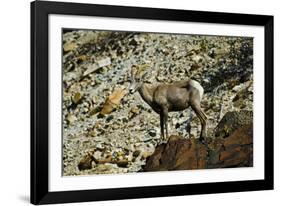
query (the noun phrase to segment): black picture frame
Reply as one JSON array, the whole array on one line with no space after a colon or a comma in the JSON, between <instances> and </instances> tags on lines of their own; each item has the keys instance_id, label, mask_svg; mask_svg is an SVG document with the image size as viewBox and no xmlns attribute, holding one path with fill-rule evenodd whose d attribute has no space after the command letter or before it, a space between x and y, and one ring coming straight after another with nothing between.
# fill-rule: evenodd
<instances>
[{"instance_id":1,"label":"black picture frame","mask_svg":"<svg viewBox=\"0 0 281 206\"><path fill-rule=\"evenodd\" d=\"M273 171L273 85L273 16L209 12L165 9L129 7L72 3L35 1L31 3L31 184L31 203L36 204L62 203L88 201L108 200L138 198L202 194L234 192L261 190L268 190L273 189L274 184ZM265 126L265 132L264 136L265 140L264 154L265 164L264 171L266 177L262 180L238 181L209 183L156 186L125 188L84 190L63 191L55 192L49 192L48 187L48 115L49 111L48 100L49 100L48 93L49 84L48 75L48 14L57 14L110 17L163 20L231 24L264 26L265 30L265 48L264 52L265 62L264 66L265 74L264 80L265 82L265 118L264 122Z\"/></svg>"}]
</instances>

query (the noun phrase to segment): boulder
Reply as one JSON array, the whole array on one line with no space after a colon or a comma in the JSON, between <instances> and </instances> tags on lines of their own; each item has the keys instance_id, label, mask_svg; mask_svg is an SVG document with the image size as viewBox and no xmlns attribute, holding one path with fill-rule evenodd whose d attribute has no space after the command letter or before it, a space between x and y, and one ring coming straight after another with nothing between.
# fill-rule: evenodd
<instances>
[{"instance_id":1,"label":"boulder","mask_svg":"<svg viewBox=\"0 0 281 206\"><path fill-rule=\"evenodd\" d=\"M166 144L162 144L158 146L152 156L148 157L146 165L143 167L144 171L153 171L174 170L181 170L198 169L202 169L207 167L207 147L196 139L184 139L179 136L171 136L169 140Z\"/></svg>"},{"instance_id":2,"label":"boulder","mask_svg":"<svg viewBox=\"0 0 281 206\"><path fill-rule=\"evenodd\" d=\"M216 138L224 138L228 137L231 133L242 126L252 124L253 118L253 112L251 111L246 110L243 110L239 111L227 112L224 116L220 121L215 129L214 133Z\"/></svg>"},{"instance_id":3,"label":"boulder","mask_svg":"<svg viewBox=\"0 0 281 206\"><path fill-rule=\"evenodd\" d=\"M209 149L208 168L215 168L238 167L248 167L253 166L253 125L249 124L241 127L235 130L232 134L227 137L223 139L219 139L215 140L210 144L208 146Z\"/></svg>"}]
</instances>

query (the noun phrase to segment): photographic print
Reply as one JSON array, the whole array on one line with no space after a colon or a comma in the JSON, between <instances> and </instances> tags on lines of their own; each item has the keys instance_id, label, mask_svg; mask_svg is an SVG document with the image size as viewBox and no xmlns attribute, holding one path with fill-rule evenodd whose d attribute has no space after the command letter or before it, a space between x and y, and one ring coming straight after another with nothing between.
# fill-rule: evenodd
<instances>
[{"instance_id":1,"label":"photographic print","mask_svg":"<svg viewBox=\"0 0 281 206\"><path fill-rule=\"evenodd\" d=\"M64 28L62 32L62 74L63 92L62 110L63 128L62 134L63 142L63 176L109 174L199 169L253 167L253 38L244 36L226 36L138 32L71 29Z\"/></svg>"},{"instance_id":2,"label":"photographic print","mask_svg":"<svg viewBox=\"0 0 281 206\"><path fill-rule=\"evenodd\" d=\"M31 5L31 101L30 189L30 199L32 204L43 204L140 198L266 190L274 189L273 104L273 16L216 12L89 4L42 1L33 1Z\"/></svg>"}]
</instances>

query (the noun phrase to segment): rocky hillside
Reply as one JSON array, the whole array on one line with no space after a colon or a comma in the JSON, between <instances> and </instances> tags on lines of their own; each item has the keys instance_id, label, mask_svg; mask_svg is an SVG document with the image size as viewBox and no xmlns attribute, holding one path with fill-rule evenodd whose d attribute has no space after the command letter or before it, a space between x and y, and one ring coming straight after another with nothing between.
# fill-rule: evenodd
<instances>
[{"instance_id":1,"label":"rocky hillside","mask_svg":"<svg viewBox=\"0 0 281 206\"><path fill-rule=\"evenodd\" d=\"M153 84L168 83L189 78L196 80L204 87L205 93L201 105L208 117L208 138L215 138L217 124L227 112L245 110L252 111L253 97L253 38L188 35L175 35L144 33L120 32L110 32L82 30L79 31L68 31L63 34L63 164L63 175L75 175L138 172L146 163L146 158L150 156L158 145L166 141L160 138L159 116L143 101L138 93L130 94L126 91L130 83L130 70L132 65L136 65L147 73L145 81ZM186 139L199 137L201 127L199 120L191 109L180 112L169 113L169 134L178 135ZM90 166L82 167L78 166L81 160L85 162L85 158L92 160Z\"/></svg>"}]
</instances>

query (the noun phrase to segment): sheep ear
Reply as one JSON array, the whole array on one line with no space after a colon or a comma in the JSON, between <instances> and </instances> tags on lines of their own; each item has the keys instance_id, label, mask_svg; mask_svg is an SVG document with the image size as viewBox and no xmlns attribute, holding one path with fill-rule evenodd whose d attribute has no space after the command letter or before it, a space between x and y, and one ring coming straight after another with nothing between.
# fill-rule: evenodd
<instances>
[{"instance_id":1,"label":"sheep ear","mask_svg":"<svg viewBox=\"0 0 281 206\"><path fill-rule=\"evenodd\" d=\"M133 80L135 80L135 76L136 76L137 69L135 65L134 64L131 68L131 74L130 78Z\"/></svg>"}]
</instances>

